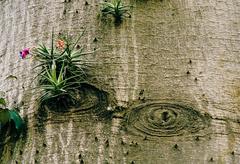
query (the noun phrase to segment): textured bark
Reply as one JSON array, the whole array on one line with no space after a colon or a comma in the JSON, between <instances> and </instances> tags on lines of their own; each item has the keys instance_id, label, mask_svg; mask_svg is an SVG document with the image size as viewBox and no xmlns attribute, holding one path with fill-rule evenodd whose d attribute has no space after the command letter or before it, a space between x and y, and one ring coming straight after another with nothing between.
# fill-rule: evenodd
<instances>
[{"instance_id":1,"label":"textured bark","mask_svg":"<svg viewBox=\"0 0 240 164\"><path fill-rule=\"evenodd\" d=\"M20 113L27 121L27 129L25 136L16 142L11 142L1 147L1 163L75 163L174 163L239 163L240 159L240 77L240 45L240 4L238 0L223 0L219 1L209 0L198 1L190 0L148 0L127 1L133 5L132 17L125 19L121 25L117 26L109 20L102 21L98 18L100 1L88 0L88 5L82 0L74 0L70 2L47 0L29 0L25 1L15 0L1 0L0 5L0 82L0 90L5 92L10 106L20 105ZM83 112L77 109L72 109L68 112L62 113L47 111L41 114L37 109L36 99L38 96L31 88L35 86L33 78L36 73L32 69L36 63L18 59L17 53L24 47L31 47L40 42L50 42L52 28L57 32L68 32L75 35L82 31L86 27L86 32L81 42L86 45L86 50L98 49L94 55L86 57L86 61L91 63L92 68L89 83L95 86L86 91L86 103L93 103L90 108L84 107L90 110ZM112 109L116 111L113 117L109 118L104 115L96 116L94 110L102 105L104 109ZM95 37L99 40L93 43ZM10 75L18 77L12 79ZM103 99L101 95L109 97Z\"/></svg>"}]
</instances>

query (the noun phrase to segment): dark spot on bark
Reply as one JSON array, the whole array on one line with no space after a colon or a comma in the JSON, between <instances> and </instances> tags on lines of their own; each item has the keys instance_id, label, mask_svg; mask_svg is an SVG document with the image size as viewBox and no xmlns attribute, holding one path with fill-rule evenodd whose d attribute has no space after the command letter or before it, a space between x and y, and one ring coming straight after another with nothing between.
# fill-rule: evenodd
<instances>
[{"instance_id":1,"label":"dark spot on bark","mask_svg":"<svg viewBox=\"0 0 240 164\"><path fill-rule=\"evenodd\" d=\"M190 64L192 64L192 60L190 58L189 63Z\"/></svg>"},{"instance_id":2,"label":"dark spot on bark","mask_svg":"<svg viewBox=\"0 0 240 164\"><path fill-rule=\"evenodd\" d=\"M145 97L139 97L138 99L143 103L145 103Z\"/></svg>"},{"instance_id":3,"label":"dark spot on bark","mask_svg":"<svg viewBox=\"0 0 240 164\"><path fill-rule=\"evenodd\" d=\"M200 140L198 135L195 139L197 141L199 141Z\"/></svg>"},{"instance_id":4,"label":"dark spot on bark","mask_svg":"<svg viewBox=\"0 0 240 164\"><path fill-rule=\"evenodd\" d=\"M93 41L93 42L97 42L99 40L95 37Z\"/></svg>"},{"instance_id":5,"label":"dark spot on bark","mask_svg":"<svg viewBox=\"0 0 240 164\"><path fill-rule=\"evenodd\" d=\"M240 123L240 119L237 119L237 123Z\"/></svg>"},{"instance_id":6,"label":"dark spot on bark","mask_svg":"<svg viewBox=\"0 0 240 164\"><path fill-rule=\"evenodd\" d=\"M236 153L233 151L230 153L233 155Z\"/></svg>"},{"instance_id":7,"label":"dark spot on bark","mask_svg":"<svg viewBox=\"0 0 240 164\"><path fill-rule=\"evenodd\" d=\"M13 151L11 149L10 154L13 155Z\"/></svg>"},{"instance_id":8,"label":"dark spot on bark","mask_svg":"<svg viewBox=\"0 0 240 164\"><path fill-rule=\"evenodd\" d=\"M144 94L144 89L142 89L141 91L140 89L139 96L140 96Z\"/></svg>"},{"instance_id":9,"label":"dark spot on bark","mask_svg":"<svg viewBox=\"0 0 240 164\"><path fill-rule=\"evenodd\" d=\"M147 140L147 136L145 136L143 140Z\"/></svg>"},{"instance_id":10,"label":"dark spot on bark","mask_svg":"<svg viewBox=\"0 0 240 164\"><path fill-rule=\"evenodd\" d=\"M43 147L47 147L48 146L44 143L43 142Z\"/></svg>"},{"instance_id":11,"label":"dark spot on bark","mask_svg":"<svg viewBox=\"0 0 240 164\"><path fill-rule=\"evenodd\" d=\"M76 49L80 49L80 45L78 45L77 44Z\"/></svg>"},{"instance_id":12,"label":"dark spot on bark","mask_svg":"<svg viewBox=\"0 0 240 164\"><path fill-rule=\"evenodd\" d=\"M77 15L79 13L77 9L76 11Z\"/></svg>"},{"instance_id":13,"label":"dark spot on bark","mask_svg":"<svg viewBox=\"0 0 240 164\"><path fill-rule=\"evenodd\" d=\"M85 5L89 5L90 4L86 1L85 0Z\"/></svg>"},{"instance_id":14,"label":"dark spot on bark","mask_svg":"<svg viewBox=\"0 0 240 164\"><path fill-rule=\"evenodd\" d=\"M166 112L163 112L161 116L163 121L166 122L168 122L169 118L171 117L168 112L164 111Z\"/></svg>"},{"instance_id":15,"label":"dark spot on bark","mask_svg":"<svg viewBox=\"0 0 240 164\"><path fill-rule=\"evenodd\" d=\"M95 139L96 143L98 140L98 138L96 136Z\"/></svg>"},{"instance_id":16,"label":"dark spot on bark","mask_svg":"<svg viewBox=\"0 0 240 164\"><path fill-rule=\"evenodd\" d=\"M207 113L204 113L204 116L208 118L211 118L212 120L212 116Z\"/></svg>"},{"instance_id":17,"label":"dark spot on bark","mask_svg":"<svg viewBox=\"0 0 240 164\"><path fill-rule=\"evenodd\" d=\"M39 152L40 151L36 150L36 154L39 154Z\"/></svg>"},{"instance_id":18,"label":"dark spot on bark","mask_svg":"<svg viewBox=\"0 0 240 164\"><path fill-rule=\"evenodd\" d=\"M131 164L135 164L135 161L131 161Z\"/></svg>"},{"instance_id":19,"label":"dark spot on bark","mask_svg":"<svg viewBox=\"0 0 240 164\"><path fill-rule=\"evenodd\" d=\"M128 155L130 153L127 151L123 154Z\"/></svg>"},{"instance_id":20,"label":"dark spot on bark","mask_svg":"<svg viewBox=\"0 0 240 164\"><path fill-rule=\"evenodd\" d=\"M193 80L198 81L197 77Z\"/></svg>"},{"instance_id":21,"label":"dark spot on bark","mask_svg":"<svg viewBox=\"0 0 240 164\"><path fill-rule=\"evenodd\" d=\"M80 160L82 157L82 155L80 153L78 157Z\"/></svg>"},{"instance_id":22,"label":"dark spot on bark","mask_svg":"<svg viewBox=\"0 0 240 164\"><path fill-rule=\"evenodd\" d=\"M105 142L105 146L108 147L109 147L109 141L107 139Z\"/></svg>"},{"instance_id":23,"label":"dark spot on bark","mask_svg":"<svg viewBox=\"0 0 240 164\"><path fill-rule=\"evenodd\" d=\"M25 105L24 104L24 101L21 101L21 106Z\"/></svg>"},{"instance_id":24,"label":"dark spot on bark","mask_svg":"<svg viewBox=\"0 0 240 164\"><path fill-rule=\"evenodd\" d=\"M80 164L84 164L84 162L82 158L80 161Z\"/></svg>"},{"instance_id":25,"label":"dark spot on bark","mask_svg":"<svg viewBox=\"0 0 240 164\"><path fill-rule=\"evenodd\" d=\"M21 149L19 153L21 156L23 153Z\"/></svg>"},{"instance_id":26,"label":"dark spot on bark","mask_svg":"<svg viewBox=\"0 0 240 164\"><path fill-rule=\"evenodd\" d=\"M66 9L64 9L63 13L65 16L66 12Z\"/></svg>"},{"instance_id":27,"label":"dark spot on bark","mask_svg":"<svg viewBox=\"0 0 240 164\"><path fill-rule=\"evenodd\" d=\"M15 161L16 164L18 164L18 161Z\"/></svg>"},{"instance_id":28,"label":"dark spot on bark","mask_svg":"<svg viewBox=\"0 0 240 164\"><path fill-rule=\"evenodd\" d=\"M133 147L138 146L138 143L133 141L128 145L131 146L135 146Z\"/></svg>"},{"instance_id":29,"label":"dark spot on bark","mask_svg":"<svg viewBox=\"0 0 240 164\"><path fill-rule=\"evenodd\" d=\"M214 161L212 156L209 161L212 162Z\"/></svg>"},{"instance_id":30,"label":"dark spot on bark","mask_svg":"<svg viewBox=\"0 0 240 164\"><path fill-rule=\"evenodd\" d=\"M190 73L188 70L187 72L188 76Z\"/></svg>"},{"instance_id":31,"label":"dark spot on bark","mask_svg":"<svg viewBox=\"0 0 240 164\"><path fill-rule=\"evenodd\" d=\"M125 145L124 141L122 140L121 139L121 144L124 145Z\"/></svg>"},{"instance_id":32,"label":"dark spot on bark","mask_svg":"<svg viewBox=\"0 0 240 164\"><path fill-rule=\"evenodd\" d=\"M176 144L174 146L175 149L178 149L179 146Z\"/></svg>"}]
</instances>

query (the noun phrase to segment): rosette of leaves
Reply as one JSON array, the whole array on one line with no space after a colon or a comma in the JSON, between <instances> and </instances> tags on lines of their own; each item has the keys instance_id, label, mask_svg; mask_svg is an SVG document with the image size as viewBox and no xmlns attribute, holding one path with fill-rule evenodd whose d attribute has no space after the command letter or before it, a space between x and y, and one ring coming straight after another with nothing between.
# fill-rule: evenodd
<instances>
[{"instance_id":1,"label":"rosette of leaves","mask_svg":"<svg viewBox=\"0 0 240 164\"><path fill-rule=\"evenodd\" d=\"M33 53L35 58L40 62L35 68L40 68L40 72L37 76L39 82L39 86L42 90L42 94L40 98L40 108L44 108L46 106L60 110L66 110L69 106L74 105L78 97L77 93L82 83L86 82L88 66L81 57L90 54L94 52L84 52L84 48L78 45L77 45L79 41L83 35L83 32L75 41L69 36L60 35L58 41L61 40L61 46L59 47L54 45L54 37L52 33L52 38L51 47L49 48L43 44L38 46Z\"/></svg>"},{"instance_id":2,"label":"rosette of leaves","mask_svg":"<svg viewBox=\"0 0 240 164\"><path fill-rule=\"evenodd\" d=\"M123 4L122 0L111 0L113 1L109 2L106 1L101 4L102 5L101 7L101 11L103 16L112 15L115 19L115 23L121 22L123 18L127 17L131 17L130 10L132 6L126 5Z\"/></svg>"},{"instance_id":3,"label":"rosette of leaves","mask_svg":"<svg viewBox=\"0 0 240 164\"><path fill-rule=\"evenodd\" d=\"M50 71L46 66L45 71L46 74L41 74L41 80L44 81L40 86L43 90L43 93L40 98L40 103L42 107L45 105L49 105L54 106L54 104L58 104L58 106L62 106L65 108L74 103L76 99L75 98L74 93L80 85L80 82L72 80L77 77L76 76L68 77L66 77L66 71L64 63L62 65L59 73L57 75L57 66L55 61L53 61Z\"/></svg>"},{"instance_id":4,"label":"rosette of leaves","mask_svg":"<svg viewBox=\"0 0 240 164\"><path fill-rule=\"evenodd\" d=\"M5 137L1 137L4 136L6 137L12 134L17 134L18 137L21 132L22 132L24 126L24 122L20 115L19 116L18 112L14 109L9 110L11 109L6 108L6 102L4 98L0 98L0 132L1 140Z\"/></svg>"}]
</instances>

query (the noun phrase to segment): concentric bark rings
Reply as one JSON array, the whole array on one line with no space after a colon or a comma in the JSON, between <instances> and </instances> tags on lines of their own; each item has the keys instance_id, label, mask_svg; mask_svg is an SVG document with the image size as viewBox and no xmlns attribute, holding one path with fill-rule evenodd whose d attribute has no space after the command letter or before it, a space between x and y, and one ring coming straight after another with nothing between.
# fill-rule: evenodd
<instances>
[{"instance_id":1,"label":"concentric bark rings","mask_svg":"<svg viewBox=\"0 0 240 164\"><path fill-rule=\"evenodd\" d=\"M141 135L155 137L167 137L194 134L208 127L210 122L210 117L206 115L203 115L199 112L190 107L172 103L150 102L151 103L146 103L133 108L127 116L126 123L127 121L127 130Z\"/></svg>"}]
</instances>

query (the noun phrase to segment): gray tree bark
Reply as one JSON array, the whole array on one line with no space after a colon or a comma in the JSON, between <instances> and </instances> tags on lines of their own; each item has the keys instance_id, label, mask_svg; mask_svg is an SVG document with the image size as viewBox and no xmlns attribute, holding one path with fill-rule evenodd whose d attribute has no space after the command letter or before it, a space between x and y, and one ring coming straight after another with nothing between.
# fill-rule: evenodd
<instances>
[{"instance_id":1,"label":"gray tree bark","mask_svg":"<svg viewBox=\"0 0 240 164\"><path fill-rule=\"evenodd\" d=\"M111 163L147 163L151 164L168 163L174 164L185 163L239 163L240 159L240 56L240 2L236 0L222 0L218 1L210 0L197 1L191 0L139 0L125 2L133 5L132 16L124 20L121 25L116 26L110 20L102 21L98 18L100 1L87 0L88 4L81 0L74 0L65 2L61 0L29 0L25 1L15 0L0 0L0 82L0 90L5 92L10 106L19 106L21 115L27 120L27 130L17 142L9 142L1 147L1 163ZM41 113L37 110L36 100L38 96L31 88L35 86L33 79L36 72L32 69L36 63L26 60L19 60L17 54L22 48L35 46L39 42L50 42L52 27L56 33L61 32L70 33L75 35L86 29L86 33L81 41L85 46L87 50L97 49L96 54L84 58L92 67L89 83L95 87L87 87L81 109L71 109L67 112L63 113L48 111ZM104 115L97 116L98 110L115 110L113 116L109 118ZM96 36L98 42L93 42ZM18 77L12 79L10 75Z\"/></svg>"}]
</instances>

